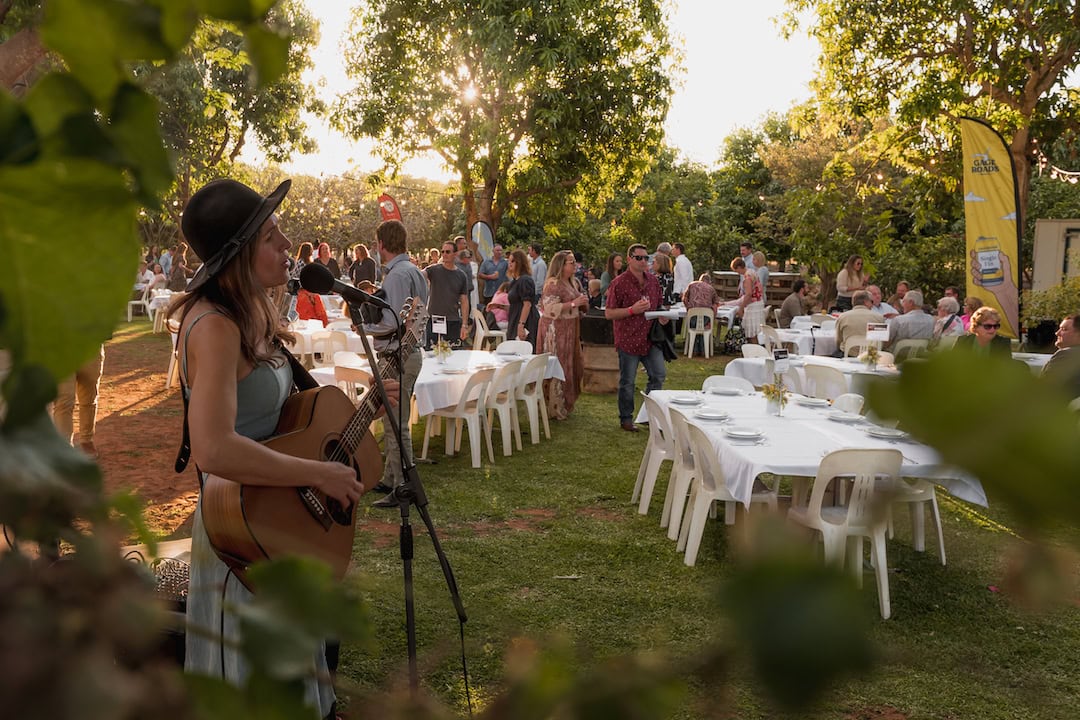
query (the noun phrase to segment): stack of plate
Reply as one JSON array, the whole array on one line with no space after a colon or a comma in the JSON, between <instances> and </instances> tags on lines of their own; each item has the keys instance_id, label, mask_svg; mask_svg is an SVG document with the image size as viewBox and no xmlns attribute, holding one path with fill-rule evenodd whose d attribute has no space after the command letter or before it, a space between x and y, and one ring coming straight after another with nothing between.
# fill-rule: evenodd
<instances>
[{"instance_id":1,"label":"stack of plate","mask_svg":"<svg viewBox=\"0 0 1080 720\"><path fill-rule=\"evenodd\" d=\"M733 387L722 387L716 387L710 388L709 392L716 395L735 396L739 396L743 395L743 390Z\"/></svg>"},{"instance_id":2,"label":"stack of plate","mask_svg":"<svg viewBox=\"0 0 1080 720\"><path fill-rule=\"evenodd\" d=\"M702 404L702 400L699 396L693 395L680 395L672 397L670 401L672 404L689 406Z\"/></svg>"},{"instance_id":3,"label":"stack of plate","mask_svg":"<svg viewBox=\"0 0 1080 720\"><path fill-rule=\"evenodd\" d=\"M904 431L894 428L875 426L866 427L866 433L872 437L891 440L898 439L904 439L908 437Z\"/></svg>"},{"instance_id":4,"label":"stack of plate","mask_svg":"<svg viewBox=\"0 0 1080 720\"><path fill-rule=\"evenodd\" d=\"M863 419L861 415L855 413L851 413L840 411L830 411L827 416L829 419L837 422L848 423L852 423L859 422Z\"/></svg>"},{"instance_id":5,"label":"stack of plate","mask_svg":"<svg viewBox=\"0 0 1080 720\"><path fill-rule=\"evenodd\" d=\"M763 432L758 428L747 426L736 426L725 427L724 434L731 438L741 440L756 440L762 436Z\"/></svg>"},{"instance_id":6,"label":"stack of plate","mask_svg":"<svg viewBox=\"0 0 1080 720\"><path fill-rule=\"evenodd\" d=\"M729 417L727 412L717 410L701 409L694 413L695 417L703 420L712 421L721 421L725 420Z\"/></svg>"},{"instance_id":7,"label":"stack of plate","mask_svg":"<svg viewBox=\"0 0 1080 720\"><path fill-rule=\"evenodd\" d=\"M825 407L829 406L829 402L825 399L813 397L799 397L794 399L797 404L809 407Z\"/></svg>"}]
</instances>

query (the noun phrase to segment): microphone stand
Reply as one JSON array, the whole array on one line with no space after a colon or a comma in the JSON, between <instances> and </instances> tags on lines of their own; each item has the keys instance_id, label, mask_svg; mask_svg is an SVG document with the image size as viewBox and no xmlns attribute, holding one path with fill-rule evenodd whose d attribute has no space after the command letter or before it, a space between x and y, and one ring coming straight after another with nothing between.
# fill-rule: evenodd
<instances>
[{"instance_id":1,"label":"microphone stand","mask_svg":"<svg viewBox=\"0 0 1080 720\"><path fill-rule=\"evenodd\" d=\"M399 536L400 555L403 565L409 678L410 688L414 696L419 687L416 650L416 635L412 562L413 558L413 534L410 519L410 506L414 505L426 527L445 579L450 595L461 625L468 621L452 569L439 541L434 525L427 510L428 500L415 463L408 460L399 417L393 412L380 372L373 372L374 384L386 410L385 415L397 440L404 480L391 492L398 503L401 521ZM361 329L360 335L367 358L375 358L366 334L363 330L363 321L358 308L350 302L348 306L353 324ZM398 361L399 370L404 366L399 354ZM402 335L399 320L398 337Z\"/></svg>"}]
</instances>

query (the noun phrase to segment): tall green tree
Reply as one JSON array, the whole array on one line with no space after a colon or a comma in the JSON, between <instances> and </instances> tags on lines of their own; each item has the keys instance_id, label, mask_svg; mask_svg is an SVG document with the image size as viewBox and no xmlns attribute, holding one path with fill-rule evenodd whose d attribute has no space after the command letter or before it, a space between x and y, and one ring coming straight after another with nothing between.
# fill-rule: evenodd
<instances>
[{"instance_id":1,"label":"tall green tree","mask_svg":"<svg viewBox=\"0 0 1080 720\"><path fill-rule=\"evenodd\" d=\"M788 0L788 32L796 30L803 15L810 14L809 29L822 48L815 85L820 95L840 108L840 115L858 117L895 115L897 124L908 131L897 137L910 146L956 145L957 117L969 114L986 119L1007 139L1017 170L1021 217L1025 217L1031 170L1032 139L1048 131L1077 126L1065 78L1080 62L1080 5L1058 0L948 0L913 0L901 3L878 0Z\"/></svg>"},{"instance_id":2,"label":"tall green tree","mask_svg":"<svg viewBox=\"0 0 1080 720\"><path fill-rule=\"evenodd\" d=\"M674 53L665 18L665 0L365 0L355 12L345 63L356 86L342 97L334 116L337 124L351 135L376 139L387 165L396 167L413 155L435 151L459 177L469 223L481 218L497 228L508 208L554 192L566 202L594 208L610 197L616 188L636 186L661 142L671 91Z\"/></svg>"}]
</instances>

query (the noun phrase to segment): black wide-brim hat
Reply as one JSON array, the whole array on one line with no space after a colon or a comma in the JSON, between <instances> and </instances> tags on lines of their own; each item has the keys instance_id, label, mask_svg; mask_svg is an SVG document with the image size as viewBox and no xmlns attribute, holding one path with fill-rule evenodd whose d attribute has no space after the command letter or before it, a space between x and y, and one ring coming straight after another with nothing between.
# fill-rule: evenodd
<instances>
[{"instance_id":1,"label":"black wide-brim hat","mask_svg":"<svg viewBox=\"0 0 1080 720\"><path fill-rule=\"evenodd\" d=\"M272 193L265 197L242 183L229 179L219 179L208 183L191 197L183 213L181 227L185 240L203 263L185 289L189 292L194 291L220 273L258 233L259 229L283 201L291 186L291 180L285 180Z\"/></svg>"}]
</instances>

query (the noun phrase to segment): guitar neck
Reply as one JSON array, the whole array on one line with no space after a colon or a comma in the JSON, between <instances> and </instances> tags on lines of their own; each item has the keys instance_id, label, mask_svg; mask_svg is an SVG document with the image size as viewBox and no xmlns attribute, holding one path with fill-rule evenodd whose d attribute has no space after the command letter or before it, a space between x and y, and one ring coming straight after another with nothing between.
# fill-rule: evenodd
<instances>
[{"instance_id":1,"label":"guitar neck","mask_svg":"<svg viewBox=\"0 0 1080 720\"><path fill-rule=\"evenodd\" d=\"M376 370L380 379L385 380L392 379L416 348L419 343L419 335L426 321L423 317L425 311L416 309L418 303L411 299L402 310L406 324L406 331L399 346L397 353L388 353L382 362L377 363ZM357 448L382 405L380 393L368 391L342 433L341 441L351 453Z\"/></svg>"}]
</instances>

